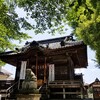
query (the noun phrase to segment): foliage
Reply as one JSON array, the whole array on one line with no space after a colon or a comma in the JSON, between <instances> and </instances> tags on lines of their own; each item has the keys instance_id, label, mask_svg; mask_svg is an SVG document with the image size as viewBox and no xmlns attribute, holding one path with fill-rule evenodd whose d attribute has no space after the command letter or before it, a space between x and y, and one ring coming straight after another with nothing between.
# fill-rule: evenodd
<instances>
[{"instance_id":1,"label":"foliage","mask_svg":"<svg viewBox=\"0 0 100 100\"><path fill-rule=\"evenodd\" d=\"M5 0L1 0L0 3L0 52L2 52L9 49L13 49L15 45L13 43L14 40L17 40L21 42L23 38L24 39L28 38L30 37L26 34L22 32L21 33L20 27L20 23L22 19L18 18L18 16L14 11L13 9L12 13L9 9L9 6L3 1Z\"/></svg>"},{"instance_id":2,"label":"foliage","mask_svg":"<svg viewBox=\"0 0 100 100\"><path fill-rule=\"evenodd\" d=\"M68 9L68 13L67 20L69 20L69 24L74 28L74 32L79 39L83 39L84 42L88 45L94 50L96 51L96 55L97 61L100 65L100 38L99 40L100 36L100 26L99 28L100 24L100 1L98 0L77 0L73 1L70 7L72 8L69 11Z\"/></svg>"},{"instance_id":3,"label":"foliage","mask_svg":"<svg viewBox=\"0 0 100 100\"><path fill-rule=\"evenodd\" d=\"M65 11L66 5L66 0L16 0L17 3L15 3L19 8L23 8L26 13L27 13L26 16L27 19L31 19L31 20L33 19L32 27L37 35L39 33L44 33L45 31L49 33L56 33L54 32L59 31L59 33L61 33L65 24L63 23L63 19L65 15L66 9Z\"/></svg>"},{"instance_id":4,"label":"foliage","mask_svg":"<svg viewBox=\"0 0 100 100\"><path fill-rule=\"evenodd\" d=\"M0 52L3 52L10 49L10 50L14 48L16 46L13 42L16 40L20 42L24 39L26 39L30 37L31 36L29 36L25 33L21 32L21 27L25 22L25 20L21 18L18 18L18 16L15 12L14 9L11 8L4 0L0 0ZM0 62L0 66L3 66L4 64L1 60Z\"/></svg>"},{"instance_id":5,"label":"foliage","mask_svg":"<svg viewBox=\"0 0 100 100\"><path fill-rule=\"evenodd\" d=\"M1 14L0 15L2 18L2 20L1 20L3 23L0 22L1 25L0 26L2 30L0 32L1 32L0 35L5 38L2 38L0 41L2 41L1 43L6 42L4 46L2 44L1 47L2 48L5 48L5 45L8 47L11 43L12 42L7 42L3 40L7 40L8 41L14 39L18 40L21 36L23 38L25 34L19 31L21 27L22 28L29 29L34 29L34 30L36 34L40 33L44 33L44 31L51 33L55 33L57 30L60 34L62 32L65 25L68 24L72 27L74 31L73 32L78 38L79 39L83 39L84 42L88 45L94 50L96 51L96 57L99 64L100 64L100 39L99 41L100 33L100 0L4 0L7 2L7 6L5 5L4 5L3 0L2 0L0 6L2 3L3 5L1 6L0 7L0 11L4 12L5 13ZM26 13L26 17L24 18L19 18L17 14L15 12L16 7L23 8ZM28 19L32 19L33 21L32 23L28 22ZM5 37L1 35L2 31L5 33ZM5 30L6 32L3 31ZM3 6L4 8L3 10ZM9 9L9 13L8 11ZM11 34L8 34L9 33Z\"/></svg>"}]
</instances>

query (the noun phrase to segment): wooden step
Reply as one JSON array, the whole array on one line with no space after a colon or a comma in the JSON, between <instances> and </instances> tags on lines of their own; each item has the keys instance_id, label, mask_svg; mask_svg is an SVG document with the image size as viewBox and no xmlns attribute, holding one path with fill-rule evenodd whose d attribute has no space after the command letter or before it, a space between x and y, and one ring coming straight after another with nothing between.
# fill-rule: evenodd
<instances>
[{"instance_id":1,"label":"wooden step","mask_svg":"<svg viewBox=\"0 0 100 100\"><path fill-rule=\"evenodd\" d=\"M81 94L81 92L51 92L51 94L71 94L69 95L74 94Z\"/></svg>"},{"instance_id":2,"label":"wooden step","mask_svg":"<svg viewBox=\"0 0 100 100\"><path fill-rule=\"evenodd\" d=\"M47 99L50 100L94 100L92 99L88 98L90 99Z\"/></svg>"},{"instance_id":3,"label":"wooden step","mask_svg":"<svg viewBox=\"0 0 100 100\"><path fill-rule=\"evenodd\" d=\"M85 100L85 99L48 99L48 100ZM87 99L86 99L87 100Z\"/></svg>"}]
</instances>

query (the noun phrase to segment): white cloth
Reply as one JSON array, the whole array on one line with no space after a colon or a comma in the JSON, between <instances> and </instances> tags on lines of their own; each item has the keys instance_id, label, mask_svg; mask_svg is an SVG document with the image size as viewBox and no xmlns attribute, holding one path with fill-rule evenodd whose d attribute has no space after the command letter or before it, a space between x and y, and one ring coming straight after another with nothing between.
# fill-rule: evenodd
<instances>
[{"instance_id":1,"label":"white cloth","mask_svg":"<svg viewBox=\"0 0 100 100\"><path fill-rule=\"evenodd\" d=\"M25 79L26 69L27 61L21 61L21 68L20 75L20 79Z\"/></svg>"}]
</instances>

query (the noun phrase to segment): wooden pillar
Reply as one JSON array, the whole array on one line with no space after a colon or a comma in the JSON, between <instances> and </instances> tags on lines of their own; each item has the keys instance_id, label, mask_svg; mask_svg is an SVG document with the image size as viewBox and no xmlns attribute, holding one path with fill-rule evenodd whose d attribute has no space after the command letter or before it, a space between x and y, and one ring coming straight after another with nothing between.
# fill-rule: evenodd
<instances>
[{"instance_id":1,"label":"wooden pillar","mask_svg":"<svg viewBox=\"0 0 100 100\"><path fill-rule=\"evenodd\" d=\"M17 82L20 78L20 73L21 67L21 63L19 63L18 59L17 62L16 71L15 78L15 82Z\"/></svg>"},{"instance_id":2,"label":"wooden pillar","mask_svg":"<svg viewBox=\"0 0 100 100\"><path fill-rule=\"evenodd\" d=\"M81 87L80 86L81 90L81 98L82 100L84 96L83 95L83 88Z\"/></svg>"},{"instance_id":3,"label":"wooden pillar","mask_svg":"<svg viewBox=\"0 0 100 100\"><path fill-rule=\"evenodd\" d=\"M46 60L46 56L45 58L44 69L44 83L46 83L46 65L47 67Z\"/></svg>"},{"instance_id":4,"label":"wooden pillar","mask_svg":"<svg viewBox=\"0 0 100 100\"><path fill-rule=\"evenodd\" d=\"M15 92L16 93L16 91L19 89L20 86L19 86L20 85L20 70L21 70L21 63L19 62L19 60L17 60L16 73L15 73L15 83L17 83L17 84L13 87L13 92ZM15 89L15 88L17 88ZM18 82L18 83L17 82Z\"/></svg>"},{"instance_id":5,"label":"wooden pillar","mask_svg":"<svg viewBox=\"0 0 100 100\"><path fill-rule=\"evenodd\" d=\"M36 78L38 75L38 55L36 53Z\"/></svg>"},{"instance_id":6,"label":"wooden pillar","mask_svg":"<svg viewBox=\"0 0 100 100\"><path fill-rule=\"evenodd\" d=\"M69 75L69 79L72 80L74 79L74 68L73 65L74 67L73 62L71 58L72 57L68 57L69 66L68 67Z\"/></svg>"},{"instance_id":7,"label":"wooden pillar","mask_svg":"<svg viewBox=\"0 0 100 100\"><path fill-rule=\"evenodd\" d=\"M95 100L95 89L92 84L93 96L94 100Z\"/></svg>"},{"instance_id":8,"label":"wooden pillar","mask_svg":"<svg viewBox=\"0 0 100 100\"><path fill-rule=\"evenodd\" d=\"M66 99L66 96L65 91L66 93L64 86L63 89L63 99ZM65 84L65 82L62 83Z\"/></svg>"}]
</instances>

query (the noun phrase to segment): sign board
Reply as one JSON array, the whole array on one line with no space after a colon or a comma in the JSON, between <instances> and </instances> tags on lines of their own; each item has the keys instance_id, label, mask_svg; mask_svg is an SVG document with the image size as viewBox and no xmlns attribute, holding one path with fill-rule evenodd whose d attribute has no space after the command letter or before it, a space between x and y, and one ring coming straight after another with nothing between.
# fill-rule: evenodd
<instances>
[{"instance_id":1,"label":"sign board","mask_svg":"<svg viewBox=\"0 0 100 100\"><path fill-rule=\"evenodd\" d=\"M21 61L21 68L20 75L20 79L25 79L26 69L27 61Z\"/></svg>"}]
</instances>

